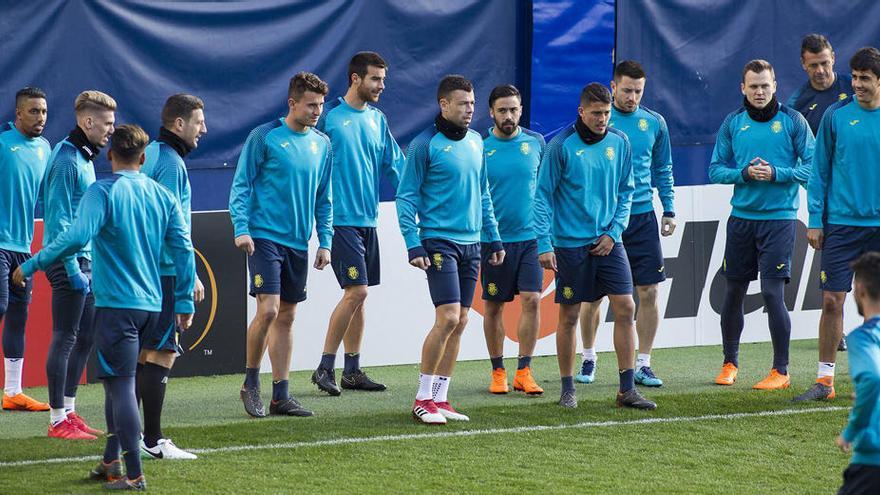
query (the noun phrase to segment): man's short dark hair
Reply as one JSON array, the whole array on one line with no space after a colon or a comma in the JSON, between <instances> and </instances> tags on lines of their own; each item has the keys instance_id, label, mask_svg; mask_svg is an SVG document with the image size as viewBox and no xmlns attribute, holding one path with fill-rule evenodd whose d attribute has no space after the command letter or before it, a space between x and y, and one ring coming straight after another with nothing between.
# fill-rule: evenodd
<instances>
[{"instance_id":1,"label":"man's short dark hair","mask_svg":"<svg viewBox=\"0 0 880 495\"><path fill-rule=\"evenodd\" d=\"M605 85L597 82L593 82L586 85L582 90L580 96L580 104L582 107L586 107L595 102L606 104L611 104L612 98L610 91Z\"/></svg>"},{"instance_id":2,"label":"man's short dark hair","mask_svg":"<svg viewBox=\"0 0 880 495\"><path fill-rule=\"evenodd\" d=\"M824 35L813 33L805 36L802 41L801 46L801 58L807 52L818 54L826 49L833 53L833 49L828 39Z\"/></svg>"},{"instance_id":3,"label":"man's short dark hair","mask_svg":"<svg viewBox=\"0 0 880 495\"><path fill-rule=\"evenodd\" d=\"M370 51L362 51L353 56L349 63L347 72L349 85L353 84L352 74L357 74L361 79L365 78L368 72L368 67L375 67L381 69L387 69L387 64L383 58L378 53Z\"/></svg>"},{"instance_id":4,"label":"man's short dark hair","mask_svg":"<svg viewBox=\"0 0 880 495\"><path fill-rule=\"evenodd\" d=\"M129 164L137 160L143 152L149 142L149 136L140 126L132 124L126 124L115 128L111 140L111 150L114 159L122 163Z\"/></svg>"},{"instance_id":5,"label":"man's short dark hair","mask_svg":"<svg viewBox=\"0 0 880 495\"><path fill-rule=\"evenodd\" d=\"M473 92L473 86L471 82L462 75L453 74L445 76L439 83L437 93L437 100L447 99L451 93L457 90L461 90L467 92Z\"/></svg>"},{"instance_id":6,"label":"man's short dark hair","mask_svg":"<svg viewBox=\"0 0 880 495\"><path fill-rule=\"evenodd\" d=\"M854 54L850 61L850 66L851 70L866 71L870 71L880 79L880 50L873 47L863 47Z\"/></svg>"},{"instance_id":7,"label":"man's short dark hair","mask_svg":"<svg viewBox=\"0 0 880 495\"><path fill-rule=\"evenodd\" d=\"M170 128L178 117L187 122L192 117L192 113L198 109L204 110L204 103L199 97L187 94L176 94L169 97L166 101L162 110L161 118L163 126Z\"/></svg>"},{"instance_id":8,"label":"man's short dark hair","mask_svg":"<svg viewBox=\"0 0 880 495\"><path fill-rule=\"evenodd\" d=\"M322 80L315 74L308 72L300 72L291 78L289 85L288 97L298 102L307 91L327 96L329 91L329 87L327 83Z\"/></svg>"},{"instance_id":9,"label":"man's short dark hair","mask_svg":"<svg viewBox=\"0 0 880 495\"><path fill-rule=\"evenodd\" d=\"M624 75L633 79L639 79L646 78L646 74L641 64L633 60L624 60L617 64L614 70L613 79L618 82Z\"/></svg>"},{"instance_id":10,"label":"man's short dark hair","mask_svg":"<svg viewBox=\"0 0 880 495\"><path fill-rule=\"evenodd\" d=\"M772 79L775 80L775 72L772 66L768 61L761 59L756 59L748 62L744 67L742 73L742 82L745 83L745 77L748 72L759 74L765 71L769 71Z\"/></svg>"},{"instance_id":11,"label":"man's short dark hair","mask_svg":"<svg viewBox=\"0 0 880 495\"><path fill-rule=\"evenodd\" d=\"M880 252L867 252L851 264L854 274L855 279L864 287L869 297L875 301L880 301Z\"/></svg>"},{"instance_id":12,"label":"man's short dark hair","mask_svg":"<svg viewBox=\"0 0 880 495\"><path fill-rule=\"evenodd\" d=\"M15 98L16 106L17 107L22 104L24 100L29 99L36 98L47 99L46 93L41 89L37 87L24 87L16 92Z\"/></svg>"},{"instance_id":13,"label":"man's short dark hair","mask_svg":"<svg viewBox=\"0 0 880 495\"><path fill-rule=\"evenodd\" d=\"M493 108L494 102L500 98L515 96L519 99L520 103L522 102L522 98L520 93L518 89L514 86L510 84L505 84L494 87L491 92L489 98L489 109Z\"/></svg>"}]
</instances>

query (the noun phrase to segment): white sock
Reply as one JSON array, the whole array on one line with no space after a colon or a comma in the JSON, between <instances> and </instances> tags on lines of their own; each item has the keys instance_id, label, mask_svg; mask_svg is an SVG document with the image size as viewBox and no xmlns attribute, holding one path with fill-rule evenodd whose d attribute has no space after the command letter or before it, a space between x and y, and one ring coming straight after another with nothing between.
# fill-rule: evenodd
<instances>
[{"instance_id":1,"label":"white sock","mask_svg":"<svg viewBox=\"0 0 880 495\"><path fill-rule=\"evenodd\" d=\"M432 396L435 403L447 402L447 396L448 392L449 384L451 377L441 376L438 375L436 380L433 385Z\"/></svg>"},{"instance_id":2,"label":"white sock","mask_svg":"<svg viewBox=\"0 0 880 495\"><path fill-rule=\"evenodd\" d=\"M64 406L65 412L69 413L75 411L75 397L72 397L64 396Z\"/></svg>"},{"instance_id":3,"label":"white sock","mask_svg":"<svg viewBox=\"0 0 880 495\"><path fill-rule=\"evenodd\" d=\"M831 362L818 362L818 370L817 377L821 378L822 377L834 377L835 373L835 363Z\"/></svg>"},{"instance_id":4,"label":"white sock","mask_svg":"<svg viewBox=\"0 0 880 495\"><path fill-rule=\"evenodd\" d=\"M635 369L637 371L643 367L651 367L650 361L650 357L651 358L650 354L645 354L639 353L637 356L636 365Z\"/></svg>"},{"instance_id":5,"label":"white sock","mask_svg":"<svg viewBox=\"0 0 880 495\"><path fill-rule=\"evenodd\" d=\"M584 348L582 351L582 356L584 361L588 360L596 362L597 360L597 354L595 350L595 348Z\"/></svg>"},{"instance_id":6,"label":"white sock","mask_svg":"<svg viewBox=\"0 0 880 495\"><path fill-rule=\"evenodd\" d=\"M429 375L420 373L419 378L419 389L415 400L428 400L432 398L432 385L434 381L436 375Z\"/></svg>"},{"instance_id":7,"label":"white sock","mask_svg":"<svg viewBox=\"0 0 880 495\"><path fill-rule=\"evenodd\" d=\"M50 422L53 426L57 424L66 419L66 414L64 408L50 408Z\"/></svg>"},{"instance_id":8,"label":"white sock","mask_svg":"<svg viewBox=\"0 0 880 495\"><path fill-rule=\"evenodd\" d=\"M7 396L13 396L22 392L21 383L21 379L23 363L24 358L4 358L5 372L5 385L4 390Z\"/></svg>"}]
</instances>

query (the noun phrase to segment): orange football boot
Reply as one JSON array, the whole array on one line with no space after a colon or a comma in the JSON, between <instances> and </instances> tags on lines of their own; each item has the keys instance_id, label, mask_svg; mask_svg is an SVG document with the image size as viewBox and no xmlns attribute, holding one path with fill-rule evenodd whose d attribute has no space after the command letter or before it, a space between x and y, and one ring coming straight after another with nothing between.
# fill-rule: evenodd
<instances>
[{"instance_id":1,"label":"orange football boot","mask_svg":"<svg viewBox=\"0 0 880 495\"><path fill-rule=\"evenodd\" d=\"M513 386L515 391L522 391L529 395L541 395L545 391L536 383L529 367L524 367L526 368L516 370Z\"/></svg>"},{"instance_id":2,"label":"orange football boot","mask_svg":"<svg viewBox=\"0 0 880 495\"><path fill-rule=\"evenodd\" d=\"M492 376L489 391L494 394L507 394L509 391L507 380L506 370L503 368L497 368L492 371Z\"/></svg>"},{"instance_id":3,"label":"orange football boot","mask_svg":"<svg viewBox=\"0 0 880 495\"><path fill-rule=\"evenodd\" d=\"M715 379L715 383L719 385L724 385L726 386L733 385L736 381L738 370L736 366L731 363L724 363L720 373Z\"/></svg>"},{"instance_id":4,"label":"orange football boot","mask_svg":"<svg viewBox=\"0 0 880 495\"><path fill-rule=\"evenodd\" d=\"M2 408L5 410L13 410L37 412L38 411L49 411L50 407L48 403L39 402L23 393L20 393L13 396L9 396L4 391L2 402Z\"/></svg>"},{"instance_id":5,"label":"orange football boot","mask_svg":"<svg viewBox=\"0 0 880 495\"><path fill-rule=\"evenodd\" d=\"M752 389L761 390L779 390L788 389L791 383L790 376L781 374L775 368L770 371L767 377L754 385Z\"/></svg>"}]
</instances>

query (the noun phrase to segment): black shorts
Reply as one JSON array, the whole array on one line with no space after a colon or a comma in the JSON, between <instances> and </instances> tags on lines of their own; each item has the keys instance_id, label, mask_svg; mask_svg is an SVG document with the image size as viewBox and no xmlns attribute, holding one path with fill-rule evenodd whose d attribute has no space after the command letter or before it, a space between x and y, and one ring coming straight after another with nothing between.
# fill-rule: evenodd
<instances>
[{"instance_id":1,"label":"black shorts","mask_svg":"<svg viewBox=\"0 0 880 495\"><path fill-rule=\"evenodd\" d=\"M480 260L480 243L462 244L442 239L426 239L422 243L427 253L431 263L426 271L429 288L433 304L437 307L445 304L460 303L461 307L468 308L472 306L479 268Z\"/></svg>"},{"instance_id":2,"label":"black shorts","mask_svg":"<svg viewBox=\"0 0 880 495\"><path fill-rule=\"evenodd\" d=\"M636 286L641 286L657 284L665 280L664 260L661 248L658 225L655 213L651 211L643 214L631 215L627 229L622 233L622 241L631 267L633 282Z\"/></svg>"},{"instance_id":3,"label":"black shorts","mask_svg":"<svg viewBox=\"0 0 880 495\"><path fill-rule=\"evenodd\" d=\"M31 300L32 288L33 284L32 277L27 278L25 287L18 286L12 282L12 275L19 266L31 258L31 254L11 251L0 249L0 313L5 313L7 307L9 302L24 302L29 304Z\"/></svg>"},{"instance_id":4,"label":"black shorts","mask_svg":"<svg viewBox=\"0 0 880 495\"><path fill-rule=\"evenodd\" d=\"M341 288L353 285L361 285L374 286L380 284L380 264L377 232L375 227L365 227L335 226L331 252L332 268Z\"/></svg>"},{"instance_id":5,"label":"black shorts","mask_svg":"<svg viewBox=\"0 0 880 495\"><path fill-rule=\"evenodd\" d=\"M820 288L825 291L836 292L850 292L852 284L853 274L850 264L857 259L864 253L870 251L880 251L880 227L863 227L836 225L826 225L824 232L824 240L821 257Z\"/></svg>"},{"instance_id":6,"label":"black shorts","mask_svg":"<svg viewBox=\"0 0 880 495\"><path fill-rule=\"evenodd\" d=\"M622 244L616 242L607 256L595 256L590 254L591 245L574 248L555 248L557 263L555 302L561 304L571 304L596 301L607 295L632 295L633 291L631 271L626 252Z\"/></svg>"},{"instance_id":7,"label":"black shorts","mask_svg":"<svg viewBox=\"0 0 880 495\"><path fill-rule=\"evenodd\" d=\"M297 303L306 300L306 289L308 270L308 252L304 250L298 250L264 239L253 239L255 249L253 255L248 256L248 265L251 278L250 295L263 294L280 295L281 300L290 303Z\"/></svg>"},{"instance_id":8,"label":"black shorts","mask_svg":"<svg viewBox=\"0 0 880 495\"><path fill-rule=\"evenodd\" d=\"M838 492L838 495L873 495L880 494L880 466L863 464L852 464L847 467L843 474L844 482Z\"/></svg>"},{"instance_id":9,"label":"black shorts","mask_svg":"<svg viewBox=\"0 0 880 495\"><path fill-rule=\"evenodd\" d=\"M796 220L747 220L730 215L727 225L727 236L722 271L728 279L753 281L757 279L759 271L762 279L781 278L789 282L791 275L791 259L795 241Z\"/></svg>"},{"instance_id":10,"label":"black shorts","mask_svg":"<svg viewBox=\"0 0 880 495\"><path fill-rule=\"evenodd\" d=\"M482 299L499 302L508 302L513 300L515 295L521 292L541 292L543 284L543 270L538 261L537 240L527 240L529 241L502 243L506 253L503 264L496 266L487 263L492 255L491 244L483 243L481 247L481 263L480 274L482 289Z\"/></svg>"},{"instance_id":11,"label":"black shorts","mask_svg":"<svg viewBox=\"0 0 880 495\"><path fill-rule=\"evenodd\" d=\"M94 323L96 338L97 359L98 363L97 370L97 378L130 377L135 376L140 347L139 342L139 335L155 326L160 313L140 310L121 309L100 307L96 309Z\"/></svg>"},{"instance_id":12,"label":"black shorts","mask_svg":"<svg viewBox=\"0 0 880 495\"><path fill-rule=\"evenodd\" d=\"M140 345L142 349L168 351L181 355L183 351L179 343L180 330L176 323L176 315L174 310L175 302L175 288L176 276L161 276L162 298L162 308L154 326L146 329L140 336Z\"/></svg>"}]
</instances>

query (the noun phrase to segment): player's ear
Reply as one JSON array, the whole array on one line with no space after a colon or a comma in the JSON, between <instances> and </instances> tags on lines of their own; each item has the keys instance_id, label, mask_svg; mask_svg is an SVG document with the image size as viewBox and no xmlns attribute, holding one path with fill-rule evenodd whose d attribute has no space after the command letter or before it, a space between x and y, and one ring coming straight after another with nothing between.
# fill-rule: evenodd
<instances>
[{"instance_id":1,"label":"player's ear","mask_svg":"<svg viewBox=\"0 0 880 495\"><path fill-rule=\"evenodd\" d=\"M139 164L142 165L145 163L145 153L143 152L141 152L139 159Z\"/></svg>"}]
</instances>

